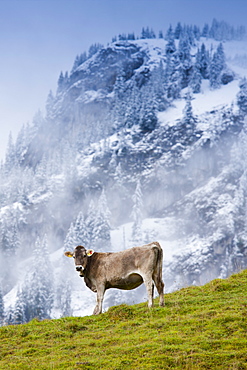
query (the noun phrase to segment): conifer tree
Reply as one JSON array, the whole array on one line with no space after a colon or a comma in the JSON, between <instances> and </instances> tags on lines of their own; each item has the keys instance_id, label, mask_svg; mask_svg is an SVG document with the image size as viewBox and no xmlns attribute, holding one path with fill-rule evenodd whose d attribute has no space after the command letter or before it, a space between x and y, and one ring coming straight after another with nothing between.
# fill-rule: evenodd
<instances>
[{"instance_id":1,"label":"conifer tree","mask_svg":"<svg viewBox=\"0 0 247 370\"><path fill-rule=\"evenodd\" d=\"M89 244L89 235L85 221L84 216L82 212L79 212L79 213L75 222L74 229L73 227L74 238L73 243L75 239L75 242L74 247L78 245L86 246L86 248Z\"/></svg>"},{"instance_id":2,"label":"conifer tree","mask_svg":"<svg viewBox=\"0 0 247 370\"><path fill-rule=\"evenodd\" d=\"M71 283L69 278L67 278L64 282L64 284L62 288L61 301L61 311L62 317L65 317L72 316L71 299Z\"/></svg>"},{"instance_id":3,"label":"conifer tree","mask_svg":"<svg viewBox=\"0 0 247 370\"><path fill-rule=\"evenodd\" d=\"M95 202L92 200L91 199L88 209L87 216L85 221L89 236L90 246L94 241L94 232L96 225L97 210L96 209Z\"/></svg>"},{"instance_id":4,"label":"conifer tree","mask_svg":"<svg viewBox=\"0 0 247 370\"><path fill-rule=\"evenodd\" d=\"M217 54L215 53L214 52L213 58L210 65L210 73L209 77L210 85L211 89L216 89L220 87L220 73L221 71L218 62Z\"/></svg>"},{"instance_id":5,"label":"conifer tree","mask_svg":"<svg viewBox=\"0 0 247 370\"><path fill-rule=\"evenodd\" d=\"M246 116L247 112L247 80L245 76L240 82L239 85L240 90L239 91L237 95L237 102L241 116Z\"/></svg>"},{"instance_id":6,"label":"conifer tree","mask_svg":"<svg viewBox=\"0 0 247 370\"><path fill-rule=\"evenodd\" d=\"M149 132L153 131L156 127L158 121L156 113L156 107L155 100L151 98L151 94L147 99L143 100L143 103L142 108L140 114L140 127L143 133Z\"/></svg>"},{"instance_id":7,"label":"conifer tree","mask_svg":"<svg viewBox=\"0 0 247 370\"><path fill-rule=\"evenodd\" d=\"M186 103L183 114L182 125L186 130L186 132L188 135L189 136L193 135L195 128L195 123L196 121L194 116L191 102L192 100L192 96L190 92L188 92L186 96Z\"/></svg>"},{"instance_id":8,"label":"conifer tree","mask_svg":"<svg viewBox=\"0 0 247 370\"><path fill-rule=\"evenodd\" d=\"M24 300L24 296L20 287L19 288L17 293L17 297L13 313L14 319L14 324L21 324L26 322L27 321L25 313L25 306L26 302Z\"/></svg>"},{"instance_id":9,"label":"conifer tree","mask_svg":"<svg viewBox=\"0 0 247 370\"><path fill-rule=\"evenodd\" d=\"M35 317L42 320L50 317L53 301L53 277L52 270L47 247L47 240L44 236L42 243L38 237L35 244L33 263L33 271L31 275L29 290L29 303L28 301L30 315L29 320Z\"/></svg>"},{"instance_id":10,"label":"conifer tree","mask_svg":"<svg viewBox=\"0 0 247 370\"><path fill-rule=\"evenodd\" d=\"M198 93L201 91L201 87L202 77L200 71L200 65L197 59L195 63L193 66L192 74L190 79L189 86L191 89L193 93Z\"/></svg>"},{"instance_id":11,"label":"conifer tree","mask_svg":"<svg viewBox=\"0 0 247 370\"><path fill-rule=\"evenodd\" d=\"M96 216L94 227L92 244L94 248L98 248L96 249L101 250L109 249L111 245L110 228L110 226L103 214L99 211Z\"/></svg>"},{"instance_id":12,"label":"conifer tree","mask_svg":"<svg viewBox=\"0 0 247 370\"><path fill-rule=\"evenodd\" d=\"M169 34L168 35L166 46L165 48L166 54L173 54L176 50L174 35L173 33Z\"/></svg>"},{"instance_id":13,"label":"conifer tree","mask_svg":"<svg viewBox=\"0 0 247 370\"><path fill-rule=\"evenodd\" d=\"M114 124L115 127L118 128L124 125L125 115L126 109L125 92L124 73L121 69L116 79L113 90L114 96L113 110Z\"/></svg>"},{"instance_id":14,"label":"conifer tree","mask_svg":"<svg viewBox=\"0 0 247 370\"><path fill-rule=\"evenodd\" d=\"M29 143L28 142L28 128L30 128L26 125L23 125L17 136L16 142L15 145L16 158L19 164L23 162L25 158L25 154Z\"/></svg>"},{"instance_id":15,"label":"conifer tree","mask_svg":"<svg viewBox=\"0 0 247 370\"><path fill-rule=\"evenodd\" d=\"M74 249L77 245L77 236L76 238L75 228L73 222L70 225L69 229L66 235L64 243L64 251L70 250L68 251L73 251Z\"/></svg>"},{"instance_id":16,"label":"conifer tree","mask_svg":"<svg viewBox=\"0 0 247 370\"><path fill-rule=\"evenodd\" d=\"M164 31L160 30L158 36L161 40L162 39L165 38L163 36L163 32Z\"/></svg>"},{"instance_id":17,"label":"conifer tree","mask_svg":"<svg viewBox=\"0 0 247 370\"><path fill-rule=\"evenodd\" d=\"M140 91L138 87L137 87L135 83L134 85L130 90L125 98L126 102L125 106L124 125L125 127L130 128L135 125L138 125L140 121L140 112L141 106Z\"/></svg>"},{"instance_id":18,"label":"conifer tree","mask_svg":"<svg viewBox=\"0 0 247 370\"><path fill-rule=\"evenodd\" d=\"M180 38L180 36L182 32L182 27L180 22L179 21L175 29L174 34L175 39L179 40Z\"/></svg>"},{"instance_id":19,"label":"conifer tree","mask_svg":"<svg viewBox=\"0 0 247 370\"><path fill-rule=\"evenodd\" d=\"M47 98L46 105L46 113L47 119L51 120L55 118L55 99L53 94L51 90L50 91Z\"/></svg>"},{"instance_id":20,"label":"conifer tree","mask_svg":"<svg viewBox=\"0 0 247 370\"><path fill-rule=\"evenodd\" d=\"M166 94L167 99L174 100L172 99L177 99L180 97L181 89L181 66L177 52L176 52L171 55L167 54L167 62L165 72L165 86L164 86Z\"/></svg>"},{"instance_id":21,"label":"conifer tree","mask_svg":"<svg viewBox=\"0 0 247 370\"><path fill-rule=\"evenodd\" d=\"M10 306L7 313L6 321L8 325L13 325L15 324L14 315L14 310L13 306Z\"/></svg>"},{"instance_id":22,"label":"conifer tree","mask_svg":"<svg viewBox=\"0 0 247 370\"><path fill-rule=\"evenodd\" d=\"M62 71L60 72L62 73L60 73L57 85L57 94L58 94L63 91L64 87L65 87L65 83L66 79Z\"/></svg>"},{"instance_id":23,"label":"conifer tree","mask_svg":"<svg viewBox=\"0 0 247 370\"><path fill-rule=\"evenodd\" d=\"M193 28L193 33L196 40L199 41L200 39L201 31L200 33L200 28L195 25Z\"/></svg>"},{"instance_id":24,"label":"conifer tree","mask_svg":"<svg viewBox=\"0 0 247 370\"><path fill-rule=\"evenodd\" d=\"M71 266L69 266L69 260L63 256L61 256L61 268L59 272L57 285L56 286L56 295L55 299L56 309L60 309L62 318L63 317L67 317L72 315L71 300L71 275L70 270Z\"/></svg>"},{"instance_id":25,"label":"conifer tree","mask_svg":"<svg viewBox=\"0 0 247 370\"><path fill-rule=\"evenodd\" d=\"M4 257L5 261L1 269L1 274L5 282L5 286L6 290L10 289L16 281L16 273L15 269L17 264L17 259L16 255L18 250L20 246L19 241L16 222L14 215L11 212L9 215L5 215L5 218L2 218L2 224L0 230L0 248Z\"/></svg>"},{"instance_id":26,"label":"conifer tree","mask_svg":"<svg viewBox=\"0 0 247 370\"><path fill-rule=\"evenodd\" d=\"M181 70L180 68L181 74L181 87L182 89L188 86L192 69L192 63L190 49L190 44L189 37L188 33L184 33L180 38L178 52L181 65Z\"/></svg>"},{"instance_id":27,"label":"conifer tree","mask_svg":"<svg viewBox=\"0 0 247 370\"><path fill-rule=\"evenodd\" d=\"M127 39L130 40L135 40L135 36L134 32L132 33L128 33Z\"/></svg>"},{"instance_id":28,"label":"conifer tree","mask_svg":"<svg viewBox=\"0 0 247 370\"><path fill-rule=\"evenodd\" d=\"M95 213L94 221L92 225L91 232L91 240L90 245L91 245L95 248L104 250L111 247L110 222L110 212L108 207L106 198L104 190L103 189L100 197L98 203L97 211L96 212L93 210Z\"/></svg>"},{"instance_id":29,"label":"conifer tree","mask_svg":"<svg viewBox=\"0 0 247 370\"><path fill-rule=\"evenodd\" d=\"M100 50L104 47L103 45L99 43L94 43L96 44L92 44L89 48L88 53L88 58L90 58Z\"/></svg>"},{"instance_id":30,"label":"conifer tree","mask_svg":"<svg viewBox=\"0 0 247 370\"><path fill-rule=\"evenodd\" d=\"M156 38L154 31L148 27L144 28L143 26L141 34L141 39L149 39Z\"/></svg>"},{"instance_id":31,"label":"conifer tree","mask_svg":"<svg viewBox=\"0 0 247 370\"><path fill-rule=\"evenodd\" d=\"M162 62L160 62L159 67L158 67L154 69L150 79L150 83L152 87L153 91L153 95L154 95L152 99L154 101L156 110L160 112L166 110L169 104L166 98L165 97L165 73ZM150 90L151 92L151 87Z\"/></svg>"},{"instance_id":32,"label":"conifer tree","mask_svg":"<svg viewBox=\"0 0 247 370\"><path fill-rule=\"evenodd\" d=\"M103 214L101 215L104 215L104 217L107 223L110 225L110 223L111 213L109 209L107 200L104 188L103 187L101 194L99 198L98 207L99 212Z\"/></svg>"},{"instance_id":33,"label":"conifer tree","mask_svg":"<svg viewBox=\"0 0 247 370\"><path fill-rule=\"evenodd\" d=\"M221 42L218 46L216 51L219 65L220 70L222 71L226 66L226 59L224 51L223 45Z\"/></svg>"},{"instance_id":34,"label":"conifer tree","mask_svg":"<svg viewBox=\"0 0 247 370\"><path fill-rule=\"evenodd\" d=\"M6 174L9 174L11 170L12 170L16 163L16 158L14 141L13 140L13 139L11 131L9 135L8 142L6 151L5 162L5 168Z\"/></svg>"},{"instance_id":35,"label":"conifer tree","mask_svg":"<svg viewBox=\"0 0 247 370\"><path fill-rule=\"evenodd\" d=\"M72 73L83 63L87 60L87 56L86 52L85 52L81 54L76 56L73 67L71 73Z\"/></svg>"},{"instance_id":36,"label":"conifer tree","mask_svg":"<svg viewBox=\"0 0 247 370\"><path fill-rule=\"evenodd\" d=\"M2 326L4 321L4 313L5 313L4 309L4 305L3 296L1 284L0 285L0 326Z\"/></svg>"},{"instance_id":37,"label":"conifer tree","mask_svg":"<svg viewBox=\"0 0 247 370\"><path fill-rule=\"evenodd\" d=\"M208 51L207 51L204 42L201 46L201 48L197 53L196 59L199 65L200 72L202 76L204 79L208 79L209 77L209 70L210 60Z\"/></svg>"},{"instance_id":38,"label":"conifer tree","mask_svg":"<svg viewBox=\"0 0 247 370\"><path fill-rule=\"evenodd\" d=\"M209 25L207 24L205 24L202 31L202 37L206 37L206 39L209 35Z\"/></svg>"},{"instance_id":39,"label":"conifer tree","mask_svg":"<svg viewBox=\"0 0 247 370\"><path fill-rule=\"evenodd\" d=\"M143 196L142 192L140 179L138 179L137 182L135 191L132 198L133 202L133 206L131 216L133 220L132 233L132 238L133 242L138 243L142 242L142 233L141 228L142 224L143 212Z\"/></svg>"},{"instance_id":40,"label":"conifer tree","mask_svg":"<svg viewBox=\"0 0 247 370\"><path fill-rule=\"evenodd\" d=\"M167 41L171 39L171 37L174 41L174 34L173 30L172 25L170 25L167 31L165 38L166 41L167 39Z\"/></svg>"},{"instance_id":41,"label":"conifer tree","mask_svg":"<svg viewBox=\"0 0 247 370\"><path fill-rule=\"evenodd\" d=\"M225 56L222 43L220 43L216 51L213 56L210 66L210 74L209 78L210 84L211 89L216 89L220 87L221 83L221 73L225 67Z\"/></svg>"}]
</instances>

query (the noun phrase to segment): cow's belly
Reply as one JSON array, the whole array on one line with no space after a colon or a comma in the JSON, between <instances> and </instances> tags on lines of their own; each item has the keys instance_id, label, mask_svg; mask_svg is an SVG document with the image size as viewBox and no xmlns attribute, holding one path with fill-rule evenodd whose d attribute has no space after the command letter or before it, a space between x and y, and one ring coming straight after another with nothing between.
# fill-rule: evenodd
<instances>
[{"instance_id":1,"label":"cow's belly","mask_svg":"<svg viewBox=\"0 0 247 370\"><path fill-rule=\"evenodd\" d=\"M131 290L136 288L142 284L143 283L143 279L142 278L139 274L135 273L133 273L128 276L123 278L119 278L114 280L111 280L111 282L107 282L106 287L106 289L113 288L115 288L125 290Z\"/></svg>"}]
</instances>

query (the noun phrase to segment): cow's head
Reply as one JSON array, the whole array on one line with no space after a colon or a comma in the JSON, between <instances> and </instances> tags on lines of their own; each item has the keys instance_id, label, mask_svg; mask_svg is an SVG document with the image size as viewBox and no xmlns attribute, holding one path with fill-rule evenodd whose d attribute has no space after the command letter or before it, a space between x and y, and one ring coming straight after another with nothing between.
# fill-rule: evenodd
<instances>
[{"instance_id":1,"label":"cow's head","mask_svg":"<svg viewBox=\"0 0 247 370\"><path fill-rule=\"evenodd\" d=\"M68 257L73 257L75 261L76 271L80 272L80 276L84 276L84 271L86 268L88 257L90 257L93 255L94 251L91 249L86 250L83 246L77 246L74 250L74 252L65 252L64 255Z\"/></svg>"}]
</instances>

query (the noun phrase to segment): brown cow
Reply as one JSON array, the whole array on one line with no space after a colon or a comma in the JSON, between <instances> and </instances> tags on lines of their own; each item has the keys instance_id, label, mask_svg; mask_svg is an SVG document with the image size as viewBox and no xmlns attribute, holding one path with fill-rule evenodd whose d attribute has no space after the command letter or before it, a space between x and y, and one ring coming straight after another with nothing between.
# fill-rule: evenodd
<instances>
[{"instance_id":1,"label":"brown cow","mask_svg":"<svg viewBox=\"0 0 247 370\"><path fill-rule=\"evenodd\" d=\"M162 278L162 268L163 252L159 242L153 242L143 246L137 247L114 253L101 253L95 252L91 249L87 250L82 246L77 246L73 252L64 252L65 256L74 258L76 269L84 279L85 283L92 291L97 293L97 303L93 313L99 315L102 311L102 306L105 290L111 288L116 288L124 290L129 290L134 289L144 283L146 287L148 295L148 307L153 307L153 297L154 283L159 294L159 302L160 306L164 306L164 284Z\"/></svg>"}]
</instances>

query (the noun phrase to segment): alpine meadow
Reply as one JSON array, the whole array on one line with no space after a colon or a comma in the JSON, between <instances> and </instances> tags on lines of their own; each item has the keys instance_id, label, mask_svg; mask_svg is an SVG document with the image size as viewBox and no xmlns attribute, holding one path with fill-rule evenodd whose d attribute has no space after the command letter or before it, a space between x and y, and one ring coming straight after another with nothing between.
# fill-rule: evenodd
<instances>
[{"instance_id":1,"label":"alpine meadow","mask_svg":"<svg viewBox=\"0 0 247 370\"><path fill-rule=\"evenodd\" d=\"M2 370L23 369L63 369L70 370L74 369L131 370L137 368L142 370L171 369L191 370L212 369L218 370L233 369L243 370L247 369L246 358L247 339L246 335L247 325L247 269L241 273L234 275L227 279L215 279L204 286L184 288L178 291L166 295L166 307L158 307L158 301L155 302L155 307L149 310L144 303L133 305L122 304L111 308L105 313L98 316L77 317L61 318L57 320L46 320L40 321L35 319L26 324L5 326L0 328L0 343L1 347L0 366Z\"/></svg>"}]
</instances>

